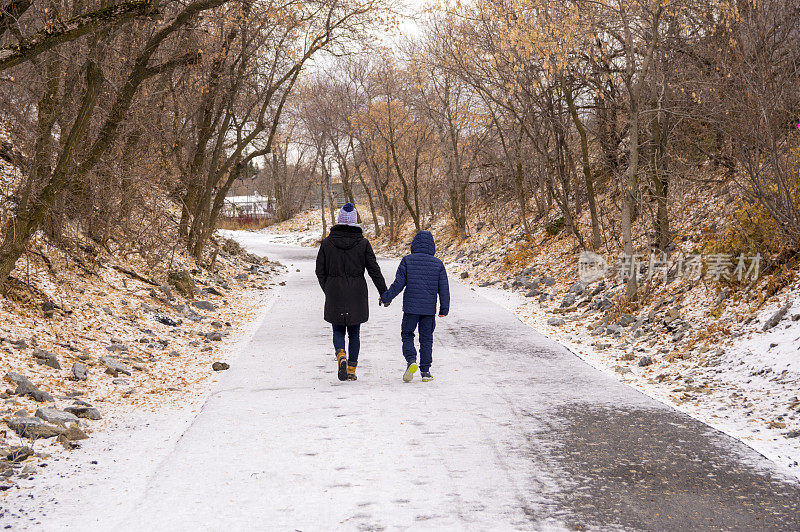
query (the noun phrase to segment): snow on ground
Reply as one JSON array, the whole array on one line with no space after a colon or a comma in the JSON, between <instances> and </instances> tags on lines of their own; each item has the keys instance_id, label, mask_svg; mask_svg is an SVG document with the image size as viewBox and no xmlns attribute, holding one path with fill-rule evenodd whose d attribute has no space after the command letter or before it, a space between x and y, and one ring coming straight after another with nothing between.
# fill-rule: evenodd
<instances>
[{"instance_id":1,"label":"snow on ground","mask_svg":"<svg viewBox=\"0 0 800 532\"><path fill-rule=\"evenodd\" d=\"M54 459L38 480L6 495L3 521L19 529L88 530L173 530L269 528L313 530L438 529L600 529L781 528L798 527L798 487L783 482L769 463L745 446L600 373L464 285L453 284L454 313L437 323L434 382L404 384L400 378L405 365L400 353L400 305L379 309L371 298L372 316L363 329L358 382L335 381L329 326L321 320L322 297L314 275L314 250L270 244L265 236L254 232L234 235L249 248L289 266L253 335L244 334L229 371L215 377L211 392L186 397L183 408L130 413L66 459ZM381 260L388 277L397 263Z\"/></svg>"},{"instance_id":2,"label":"snow on ground","mask_svg":"<svg viewBox=\"0 0 800 532\"><path fill-rule=\"evenodd\" d=\"M578 312L556 314L562 296L577 279L577 262L563 241L539 246L530 261L556 280L544 301L524 297L525 291L510 285L516 274L504 266L504 259L517 250L499 238L489 223L481 223L468 241L460 243L451 239L444 220L430 228L437 237L440 257L447 263L452 279L457 279L463 271L470 276L460 281L472 286L483 295L515 313L521 320L546 336L566 346L578 356L617 379L742 441L779 465L782 470L800 478L800 292L797 288L788 290L759 309L753 310L746 300L726 301L719 307L714 304L720 297L720 291L712 286L671 287L662 292L666 301L658 313L677 308L682 320L694 326L680 345L672 341L672 334L656 329L640 338L627 333L618 338L591 335L603 315ZM269 239L288 244L316 245L322 232L319 210L304 213L289 221L261 231ZM377 253L394 257L403 256L411 234L407 229L400 244L390 244L380 239L372 241ZM794 301L783 320L767 332L762 332L763 324L787 301ZM548 325L548 319L562 316L565 323L559 326ZM641 356L649 356L653 364L639 366ZM636 317L648 316L649 309L643 309ZM701 205L709 198L701 197L696 200ZM713 318L710 311L719 311L723 311Z\"/></svg>"},{"instance_id":3,"label":"snow on ground","mask_svg":"<svg viewBox=\"0 0 800 532\"><path fill-rule=\"evenodd\" d=\"M282 245L295 245L306 246L315 245L323 237L322 224L318 210L310 210L301 213L287 221L282 223L270 226L255 232L263 236L263 242ZM242 232L236 231L221 231L221 234L228 236L234 236Z\"/></svg>"},{"instance_id":4,"label":"snow on ground","mask_svg":"<svg viewBox=\"0 0 800 532\"><path fill-rule=\"evenodd\" d=\"M96 449L95 438L103 439L106 431L149 414L171 409L207 389L217 374L211 367L215 361L225 361L226 346L240 337L260 310L269 288L275 285L274 276L283 270L278 264L252 264L253 256L218 254L215 272L195 270L195 299L186 299L169 285L153 286L108 266L109 262L164 280L167 270L149 271L142 265L103 258L91 273L75 268L73 260L57 250L45 248L52 268L36 260L22 265L14 275L31 286L0 300L0 378L5 377L0 395L0 419L4 422L0 437L0 457L4 459L11 450L29 446L34 454L20 463L0 460L0 498L14 490L19 481L35 487L39 475L58 460L80 465L82 452L66 450L77 445ZM40 407L64 408L87 404L99 410L101 420L80 419L79 425L89 440L65 441L52 438L33 440L21 437L4 424L33 416ZM37 387L52 396L52 402L36 402L32 396L15 394L16 384L8 382L14 373L24 376ZM106 359L128 367L117 374L108 374ZM37 363L37 354L54 357L59 367ZM73 373L73 364L86 366L86 379L78 380ZM187 267L185 262L175 261L173 268Z\"/></svg>"},{"instance_id":5,"label":"snow on ground","mask_svg":"<svg viewBox=\"0 0 800 532\"><path fill-rule=\"evenodd\" d=\"M690 416L742 441L777 464L784 473L800 478L800 432L797 373L800 350L798 322L784 323L780 328L763 334L753 333L726 346L724 356L718 356L712 365L705 366L686 361L675 361L684 381L660 382L656 379L664 370L662 365L643 367L636 365L622 366L620 359L629 351L624 348L598 343L586 328L578 326L554 327L546 323L553 316L548 310L528 301L521 294L491 287L477 288L479 293L514 312L527 324L566 347L593 366ZM768 317L772 312L768 310L762 314ZM800 310L796 303L793 311Z\"/></svg>"},{"instance_id":6,"label":"snow on ground","mask_svg":"<svg viewBox=\"0 0 800 532\"><path fill-rule=\"evenodd\" d=\"M104 522L129 513L137 502L136 495L144 490L150 477L154 474L202 408L210 394L224 377L226 372L204 373L190 385L171 395L151 396L150 403L133 408L123 403L102 404L104 419L95 428L91 438L83 441L81 447L68 453L51 445L36 443L37 450L47 458L47 467L29 478L19 480L17 489L4 492L0 523L13 523L13 529L80 530L96 529L91 524L101 518ZM237 325L235 334L224 340L216 351L215 357L233 364L242 356L259 325L274 303L273 291L259 290L242 296L258 310Z\"/></svg>"}]
</instances>

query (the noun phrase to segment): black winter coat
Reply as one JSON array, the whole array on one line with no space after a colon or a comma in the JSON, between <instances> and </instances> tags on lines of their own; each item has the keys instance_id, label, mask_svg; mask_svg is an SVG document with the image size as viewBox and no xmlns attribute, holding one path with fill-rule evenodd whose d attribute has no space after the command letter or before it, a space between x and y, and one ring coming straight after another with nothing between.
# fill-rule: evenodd
<instances>
[{"instance_id":1,"label":"black winter coat","mask_svg":"<svg viewBox=\"0 0 800 532\"><path fill-rule=\"evenodd\" d=\"M364 274L367 270L380 295L387 290L386 284L369 241L365 238L360 227L341 225L335 225L327 238L322 241L316 261L316 273L319 283L325 294L324 320L335 325L355 325L368 321L369 315L368 289Z\"/></svg>"}]
</instances>

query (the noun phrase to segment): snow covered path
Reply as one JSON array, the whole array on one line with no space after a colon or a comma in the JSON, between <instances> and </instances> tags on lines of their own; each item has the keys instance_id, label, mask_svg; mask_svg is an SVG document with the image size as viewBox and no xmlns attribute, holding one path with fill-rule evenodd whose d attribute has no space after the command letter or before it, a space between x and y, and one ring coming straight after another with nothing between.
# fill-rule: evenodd
<instances>
[{"instance_id":1,"label":"snow covered path","mask_svg":"<svg viewBox=\"0 0 800 532\"><path fill-rule=\"evenodd\" d=\"M258 234L239 236L248 249L290 265L290 273L254 337L202 405L182 423L155 424L140 431L133 425L107 437L129 437L128 443L97 450L100 465L125 461L120 453L144 454L137 444L161 441L140 465L112 466L105 476L90 468L76 469L61 479L57 466L36 479L46 497L33 498L26 509L45 529L146 530L295 529L299 530L428 528L445 529L536 529L592 527L638 529L800 529L800 488L777 478L768 461L740 443L613 380L519 322L512 314L453 281L452 316L437 321L432 383L403 383L400 378L405 364L399 352L400 301L388 309L373 307L370 321L364 326L357 383L336 381L329 328L321 319L322 296L313 273L315 249L270 245ZM389 283L396 263L381 263ZM23 505L23 498L5 501Z\"/></svg>"}]
</instances>

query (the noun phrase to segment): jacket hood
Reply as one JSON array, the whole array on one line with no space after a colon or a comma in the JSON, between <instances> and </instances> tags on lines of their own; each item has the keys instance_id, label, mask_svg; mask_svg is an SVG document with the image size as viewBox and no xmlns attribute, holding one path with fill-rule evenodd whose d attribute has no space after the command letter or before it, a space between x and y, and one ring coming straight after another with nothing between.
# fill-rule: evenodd
<instances>
[{"instance_id":1,"label":"jacket hood","mask_svg":"<svg viewBox=\"0 0 800 532\"><path fill-rule=\"evenodd\" d=\"M432 233L426 230L422 230L416 234L411 244L411 253L425 253L431 255L435 255L436 248Z\"/></svg>"},{"instance_id":2,"label":"jacket hood","mask_svg":"<svg viewBox=\"0 0 800 532\"><path fill-rule=\"evenodd\" d=\"M363 237L363 231L361 227L341 224L337 224L331 228L329 238L331 243L336 247L340 249L350 249L357 245Z\"/></svg>"}]
</instances>

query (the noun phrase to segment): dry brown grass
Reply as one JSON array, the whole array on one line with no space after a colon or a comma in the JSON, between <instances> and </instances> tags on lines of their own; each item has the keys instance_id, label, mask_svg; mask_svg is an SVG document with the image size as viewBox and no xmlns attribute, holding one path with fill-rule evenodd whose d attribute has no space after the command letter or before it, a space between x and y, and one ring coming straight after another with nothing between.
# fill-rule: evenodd
<instances>
[{"instance_id":1,"label":"dry brown grass","mask_svg":"<svg viewBox=\"0 0 800 532\"><path fill-rule=\"evenodd\" d=\"M226 218L220 217L217 223L217 229L236 230L260 230L275 224L275 220L271 218L238 217L236 218Z\"/></svg>"}]
</instances>

